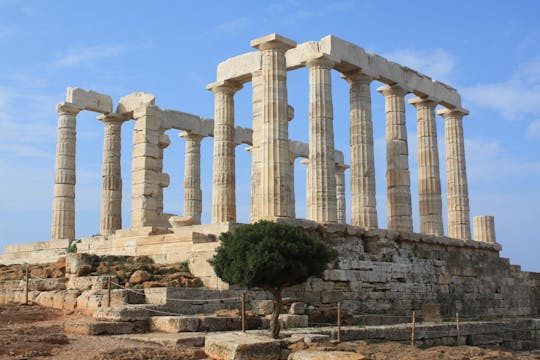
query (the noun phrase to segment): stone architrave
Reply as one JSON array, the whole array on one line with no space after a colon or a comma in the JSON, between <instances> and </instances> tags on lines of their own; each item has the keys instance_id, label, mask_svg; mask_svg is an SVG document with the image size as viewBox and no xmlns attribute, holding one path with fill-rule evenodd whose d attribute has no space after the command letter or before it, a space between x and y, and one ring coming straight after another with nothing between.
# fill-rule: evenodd
<instances>
[{"instance_id":1,"label":"stone architrave","mask_svg":"<svg viewBox=\"0 0 540 360\"><path fill-rule=\"evenodd\" d=\"M376 190L374 156L372 113L371 108L371 91L370 84L373 79L358 71L345 74L342 77L349 83L350 105L350 120L351 192L351 224L370 229L378 228L378 224L376 204Z\"/></svg>"},{"instance_id":2,"label":"stone architrave","mask_svg":"<svg viewBox=\"0 0 540 360\"><path fill-rule=\"evenodd\" d=\"M260 124L261 128L261 136L256 140L261 142L253 144L260 153L261 172L261 189L259 219L273 220L292 217L290 204L292 184L290 176L288 124L287 113L287 74L285 54L287 50L296 46L296 42L276 34L272 34L251 41L251 46L257 48L261 53L261 83L262 99Z\"/></svg>"},{"instance_id":3,"label":"stone architrave","mask_svg":"<svg viewBox=\"0 0 540 360\"><path fill-rule=\"evenodd\" d=\"M413 232L410 181L408 150L407 133L405 115L405 103L404 98L407 93L407 91L395 85L390 86L384 86L376 90L383 94L385 98L386 124L386 132L387 168L386 172L387 192L387 197L388 229L392 230Z\"/></svg>"},{"instance_id":4,"label":"stone architrave","mask_svg":"<svg viewBox=\"0 0 540 360\"><path fill-rule=\"evenodd\" d=\"M345 187L345 171L348 167L348 166L341 164L336 163L335 167L336 177L336 186L337 222L341 224L346 224L346 210Z\"/></svg>"},{"instance_id":5,"label":"stone architrave","mask_svg":"<svg viewBox=\"0 0 540 360\"><path fill-rule=\"evenodd\" d=\"M496 243L495 229L494 220L494 216L474 216L473 220L474 240L492 243Z\"/></svg>"},{"instance_id":6,"label":"stone architrave","mask_svg":"<svg viewBox=\"0 0 540 360\"><path fill-rule=\"evenodd\" d=\"M465 157L464 140L462 120L463 116L468 114L467 110L453 109L444 109L436 112L443 117L445 121L446 164L447 184L448 231L448 236L454 238L466 240L471 240L468 188Z\"/></svg>"},{"instance_id":7,"label":"stone architrave","mask_svg":"<svg viewBox=\"0 0 540 360\"><path fill-rule=\"evenodd\" d=\"M104 135L102 169L102 191L101 204L100 233L103 235L109 235L122 228L122 187L121 164L121 124L127 119L121 115L112 113L105 115L99 116L98 119L104 122Z\"/></svg>"},{"instance_id":8,"label":"stone architrave","mask_svg":"<svg viewBox=\"0 0 540 360\"><path fill-rule=\"evenodd\" d=\"M442 211L441 184L440 178L438 148L437 139L437 130L435 118L435 109L437 103L429 99L416 98L408 101L417 109L418 162L418 186L419 200L420 222L420 233L438 236L443 236L444 232L443 228Z\"/></svg>"},{"instance_id":9,"label":"stone architrave","mask_svg":"<svg viewBox=\"0 0 540 360\"><path fill-rule=\"evenodd\" d=\"M235 148L234 135L235 131L234 118L234 95L238 90L242 88L241 84L230 81L226 81L210 84L207 88L213 92L215 96L214 140L213 179L212 204L212 223L236 222L236 203L235 180Z\"/></svg>"},{"instance_id":10,"label":"stone architrave","mask_svg":"<svg viewBox=\"0 0 540 360\"><path fill-rule=\"evenodd\" d=\"M200 149L203 136L186 132L179 135L185 139L185 156L184 179L184 216L191 217L194 224L201 224L202 204L201 175L200 161L201 159Z\"/></svg>"},{"instance_id":11,"label":"stone architrave","mask_svg":"<svg viewBox=\"0 0 540 360\"><path fill-rule=\"evenodd\" d=\"M309 94L310 99L309 120L309 173L311 185L309 189L312 213L308 219L322 223L337 223L336 206L336 189L335 158L333 124L333 110L331 86L331 70L335 62L332 58L324 54L317 58L307 61L307 66L309 70Z\"/></svg>"},{"instance_id":12,"label":"stone architrave","mask_svg":"<svg viewBox=\"0 0 540 360\"><path fill-rule=\"evenodd\" d=\"M68 239L75 239L75 195L76 173L76 115L82 110L70 103L65 102L57 105L58 119L58 137L56 151L54 195L52 209L51 234L51 240Z\"/></svg>"},{"instance_id":13,"label":"stone architrave","mask_svg":"<svg viewBox=\"0 0 540 360\"><path fill-rule=\"evenodd\" d=\"M148 226L160 226L162 222L161 214L159 209L163 207L160 204L161 194L162 188L168 186L169 182L169 178L167 174L162 173L162 152L164 139L161 128L162 112L157 106L152 105L148 105L133 111L133 117L135 121L133 136L132 171L132 189L131 228L135 229Z\"/></svg>"}]
</instances>

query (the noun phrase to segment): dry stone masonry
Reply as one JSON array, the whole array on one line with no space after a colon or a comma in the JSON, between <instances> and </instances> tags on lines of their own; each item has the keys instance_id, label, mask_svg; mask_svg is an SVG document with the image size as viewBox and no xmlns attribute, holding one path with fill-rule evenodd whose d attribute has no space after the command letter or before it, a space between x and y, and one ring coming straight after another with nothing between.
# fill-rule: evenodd
<instances>
[{"instance_id":1,"label":"dry stone masonry","mask_svg":"<svg viewBox=\"0 0 540 360\"><path fill-rule=\"evenodd\" d=\"M351 316L391 314L397 318L409 317L411 312L434 307L445 315L458 311L464 314L533 316L539 313L540 280L535 274L523 272L499 257L500 246L496 241L493 216L474 217L474 241L471 237L468 188L464 147L463 117L470 113L462 107L459 93L451 87L331 35L301 44L275 33L250 41L255 50L226 60L217 66L217 79L206 88L214 94L214 120L159 107L153 94L138 92L120 98L114 111L111 96L76 88L68 88L65 101L58 105L58 135L51 231L51 239L45 242L8 246L0 259L0 263L51 262L63 255L76 236L75 202L76 168L76 119L80 111L96 112L104 127L100 235L84 238L77 242L77 251L102 255L147 255L160 263L189 262L191 271L209 288L228 288L216 277L207 260L213 256L219 234L237 227L235 155L237 145L247 145L251 156L250 222L262 219L296 223L331 243L340 251L339 260L328 269L323 278L310 280L293 296L302 297L308 305L326 306L341 301L347 314ZM163 189L176 180L163 171L164 151L172 141L185 141L183 214L165 214L163 208ZM305 67L309 75L309 117L305 120L309 143L295 141L289 137L289 122L298 120L288 99L287 73ZM373 121L386 123L386 198L388 230L380 229L377 211ZM134 121L131 178L131 227L122 229L122 180L120 167L122 124ZM349 85L350 129L349 134L335 134L331 74L336 70ZM418 199L412 199L407 130L413 122L406 120L406 106L416 107L416 130L418 137ZM306 196L307 219L297 219L294 188L294 165L298 157L306 167ZM252 130L235 124L235 97L250 81L252 92ZM201 142L213 137L212 194L203 194L201 188ZM444 120L444 138L446 146L446 194L442 193L439 157L437 145L437 114ZM385 119L373 119L371 84L377 82L383 84L377 90L385 100ZM344 153L334 147L335 135L349 137L350 164L346 164ZM418 202L420 226L419 233L413 232L413 200ZM443 226L443 195L447 201L447 230ZM211 224L201 224L203 211L211 214ZM211 209L202 209L205 197L211 199ZM346 205L346 193L350 193L350 211ZM180 136L168 136L176 130Z\"/></svg>"}]
</instances>

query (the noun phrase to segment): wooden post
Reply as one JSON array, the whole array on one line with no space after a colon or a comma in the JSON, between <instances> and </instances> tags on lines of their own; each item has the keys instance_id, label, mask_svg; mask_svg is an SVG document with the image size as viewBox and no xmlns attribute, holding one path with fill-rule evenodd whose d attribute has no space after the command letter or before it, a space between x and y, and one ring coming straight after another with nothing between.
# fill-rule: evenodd
<instances>
[{"instance_id":1,"label":"wooden post","mask_svg":"<svg viewBox=\"0 0 540 360\"><path fill-rule=\"evenodd\" d=\"M412 316L411 336L411 347L414 348L415 346L415 333L416 321L415 317L416 317L415 311L413 311Z\"/></svg>"},{"instance_id":2,"label":"wooden post","mask_svg":"<svg viewBox=\"0 0 540 360\"><path fill-rule=\"evenodd\" d=\"M28 263L26 263L25 266L25 286L24 297L25 295L24 305L28 305L28 300L29 296L28 291L29 293L29 270Z\"/></svg>"},{"instance_id":3,"label":"wooden post","mask_svg":"<svg viewBox=\"0 0 540 360\"><path fill-rule=\"evenodd\" d=\"M459 312L456 312L456 325L457 335L456 344L459 345L460 343L460 331L459 316Z\"/></svg>"},{"instance_id":4,"label":"wooden post","mask_svg":"<svg viewBox=\"0 0 540 360\"><path fill-rule=\"evenodd\" d=\"M108 293L107 306L110 307L111 305L111 282L112 284L111 276L109 276L108 279Z\"/></svg>"},{"instance_id":5,"label":"wooden post","mask_svg":"<svg viewBox=\"0 0 540 360\"><path fill-rule=\"evenodd\" d=\"M242 292L241 301L241 318L242 328L242 332L245 332L246 330L246 312L245 301L246 299L245 292Z\"/></svg>"},{"instance_id":6,"label":"wooden post","mask_svg":"<svg viewBox=\"0 0 540 360\"><path fill-rule=\"evenodd\" d=\"M341 342L341 318L342 314L341 313L342 311L341 306L341 302L338 302L337 306L337 341L340 342Z\"/></svg>"}]
</instances>

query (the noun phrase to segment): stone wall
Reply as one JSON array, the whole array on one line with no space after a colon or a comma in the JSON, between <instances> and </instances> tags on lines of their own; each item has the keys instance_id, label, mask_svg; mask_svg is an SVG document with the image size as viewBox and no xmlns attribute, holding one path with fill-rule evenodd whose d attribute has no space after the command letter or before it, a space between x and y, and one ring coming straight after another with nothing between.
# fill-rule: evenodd
<instances>
[{"instance_id":1,"label":"stone wall","mask_svg":"<svg viewBox=\"0 0 540 360\"><path fill-rule=\"evenodd\" d=\"M290 295L303 296L307 303L321 306L335 307L339 301L348 317L357 317L361 323L379 323L408 322L413 310L421 320L427 311L439 313L442 318L454 317L457 311L463 319L474 318L499 318L505 316L533 316L539 314L540 294L540 273L521 272L520 266L510 265L509 260L499 256L500 244L468 241L410 233L376 230L367 231L348 225L329 225L325 227L304 224L308 231L330 243L339 251L339 257L324 274L322 279L312 278L306 284L290 289Z\"/></svg>"}]
</instances>

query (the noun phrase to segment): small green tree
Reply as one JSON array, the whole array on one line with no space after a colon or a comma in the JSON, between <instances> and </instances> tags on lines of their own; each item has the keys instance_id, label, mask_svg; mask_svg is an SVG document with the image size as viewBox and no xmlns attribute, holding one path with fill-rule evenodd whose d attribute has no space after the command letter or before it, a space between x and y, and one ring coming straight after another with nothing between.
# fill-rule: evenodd
<instances>
[{"instance_id":1,"label":"small green tree","mask_svg":"<svg viewBox=\"0 0 540 360\"><path fill-rule=\"evenodd\" d=\"M278 338L280 329L279 322L279 315L282 305L282 297L281 293L283 288L305 282L310 276L321 276L328 263L337 256L337 252L321 240L310 236L300 227L287 224L267 221L260 221L253 224L241 226L232 232L227 232L220 235L221 244L210 262L219 278L230 284L238 284L248 288L259 287L271 293L274 298L274 311L271 318L270 331L273 338Z\"/></svg>"}]
</instances>

